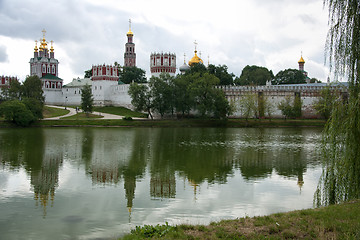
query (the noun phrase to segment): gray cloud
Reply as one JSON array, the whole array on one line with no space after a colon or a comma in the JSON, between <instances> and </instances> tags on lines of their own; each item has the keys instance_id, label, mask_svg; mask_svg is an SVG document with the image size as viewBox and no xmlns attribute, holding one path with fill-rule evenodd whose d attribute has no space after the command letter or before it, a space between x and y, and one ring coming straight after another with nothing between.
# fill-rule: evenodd
<instances>
[{"instance_id":1,"label":"gray cloud","mask_svg":"<svg viewBox=\"0 0 360 240\"><path fill-rule=\"evenodd\" d=\"M8 56L6 52L6 47L1 45L0 46L0 62L4 62L8 61Z\"/></svg>"},{"instance_id":2,"label":"gray cloud","mask_svg":"<svg viewBox=\"0 0 360 240\"><path fill-rule=\"evenodd\" d=\"M300 35L297 31L297 26L292 26L295 19L299 18L299 23L315 29L320 23L318 18L310 13L298 12L296 8L298 4L293 1L285 0L264 1L256 0L247 2L257 7L264 16L260 15L248 22L228 23L234 25L228 35L221 35L210 19L196 19L190 23L186 20L171 17L171 12L166 16L173 25L190 24L180 30L184 32L177 33L168 29L168 25L150 21L147 14L152 13L150 8L147 13L137 12L136 7L131 13L110 4L121 4L116 1L104 3L81 0L74 1L68 0L44 2L39 0L0 0L0 35L9 37L30 40L37 40L42 37L41 29L47 29L46 40L54 40L55 55L58 46L64 49L69 59L60 59L60 76L65 62L69 64L73 77L82 76L85 70L89 69L93 64L111 64L115 61L122 64L129 18L133 19L134 40L136 44L137 65L145 70L149 75L149 57L152 52L172 52L177 54L177 60L178 68L183 62L183 54L186 53L187 62L193 55L194 46L193 41L198 39L199 45L199 49L203 54L202 58L207 64L207 56L210 55L210 62L215 65L226 64L229 70L237 75L241 74L242 68L251 64L264 65L266 56L276 52L286 51L292 48L299 48L299 54L303 47L306 38L313 38L305 29ZM323 61L323 49L319 49L319 52L307 53L307 56ZM5 49L0 49L0 62L8 59ZM199 34L203 29L193 30L194 25L205 27L207 36ZM217 10L221 13L227 10L220 4ZM301 4L312 4L315 0L304 0ZM177 11L177 9L163 7L164 11ZM219 17L219 21L223 21L227 25L226 19ZM299 56L295 55L294 59L295 65ZM214 41L207 42L208 38L213 38ZM295 14L288 13L291 9ZM253 29L247 26L254 25ZM194 32L199 36L194 36Z\"/></svg>"}]
</instances>

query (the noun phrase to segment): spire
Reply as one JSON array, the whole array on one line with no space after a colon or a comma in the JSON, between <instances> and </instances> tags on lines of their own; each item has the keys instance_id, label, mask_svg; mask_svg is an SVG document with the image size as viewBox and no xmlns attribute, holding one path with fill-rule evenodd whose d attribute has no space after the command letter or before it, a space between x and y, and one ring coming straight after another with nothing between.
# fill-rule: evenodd
<instances>
[{"instance_id":1,"label":"spire","mask_svg":"<svg viewBox=\"0 0 360 240\"><path fill-rule=\"evenodd\" d=\"M53 44L53 40L49 41L51 42L51 47L50 50L52 54L54 51Z\"/></svg>"},{"instance_id":2,"label":"spire","mask_svg":"<svg viewBox=\"0 0 360 240\"><path fill-rule=\"evenodd\" d=\"M301 57L299 61L298 62L299 66L299 70L304 72L304 66L305 62L302 56L302 51L301 53Z\"/></svg>"},{"instance_id":3,"label":"spire","mask_svg":"<svg viewBox=\"0 0 360 240\"><path fill-rule=\"evenodd\" d=\"M195 51L193 52L197 53L197 44L198 44L195 39L194 43L195 47Z\"/></svg>"},{"instance_id":4,"label":"spire","mask_svg":"<svg viewBox=\"0 0 360 240\"><path fill-rule=\"evenodd\" d=\"M305 63L305 62L302 56L302 50L301 52L301 57L299 61L298 60L299 65L301 63Z\"/></svg>"},{"instance_id":5,"label":"spire","mask_svg":"<svg viewBox=\"0 0 360 240\"><path fill-rule=\"evenodd\" d=\"M41 38L40 41L40 51L42 51L46 49L47 49L47 43L45 38L46 30L44 29L42 30L43 36L42 40Z\"/></svg>"},{"instance_id":6,"label":"spire","mask_svg":"<svg viewBox=\"0 0 360 240\"><path fill-rule=\"evenodd\" d=\"M34 52L38 52L37 41L36 39L35 41L35 45Z\"/></svg>"},{"instance_id":7,"label":"spire","mask_svg":"<svg viewBox=\"0 0 360 240\"><path fill-rule=\"evenodd\" d=\"M186 55L184 52L184 64L186 64L186 59L185 61Z\"/></svg>"},{"instance_id":8,"label":"spire","mask_svg":"<svg viewBox=\"0 0 360 240\"><path fill-rule=\"evenodd\" d=\"M131 19L129 19L129 31L127 32L127 36L133 36L133 32L131 30Z\"/></svg>"}]
</instances>

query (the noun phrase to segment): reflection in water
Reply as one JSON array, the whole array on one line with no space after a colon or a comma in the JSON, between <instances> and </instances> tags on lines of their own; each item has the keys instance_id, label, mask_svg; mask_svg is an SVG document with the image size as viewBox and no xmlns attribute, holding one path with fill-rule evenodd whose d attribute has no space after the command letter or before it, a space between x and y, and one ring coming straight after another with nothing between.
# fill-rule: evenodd
<instances>
[{"instance_id":1,"label":"reflection in water","mask_svg":"<svg viewBox=\"0 0 360 240\"><path fill-rule=\"evenodd\" d=\"M48 129L0 129L0 158L1 164L0 177L6 179L19 170L25 169L28 175L36 204L41 204L44 218L47 214L47 208L50 201L52 206L56 205L55 193L60 188L68 194L85 194L86 185L71 193L65 179L76 185L76 181L83 175L87 176L93 188L101 187L107 189L113 188L117 195L125 201L121 204L128 214L128 221L132 222L134 208L154 205L154 200L173 200L185 198L186 188L181 189L182 182L192 189L192 198L197 202L200 195L199 188L206 182L210 187L214 184L227 186L239 173L245 184L254 184L265 179L270 179L275 176L295 180L300 189L304 184L304 175L309 167L318 165L320 161L316 154L316 148L319 137L320 129L263 129L181 128L158 128L118 129L110 128ZM70 168L77 174L68 176L60 173ZM147 189L141 188L137 190L138 182L148 182ZM88 197L93 197L95 202L101 199L101 195L94 198L89 192ZM147 195L149 200L143 198Z\"/></svg>"}]
</instances>

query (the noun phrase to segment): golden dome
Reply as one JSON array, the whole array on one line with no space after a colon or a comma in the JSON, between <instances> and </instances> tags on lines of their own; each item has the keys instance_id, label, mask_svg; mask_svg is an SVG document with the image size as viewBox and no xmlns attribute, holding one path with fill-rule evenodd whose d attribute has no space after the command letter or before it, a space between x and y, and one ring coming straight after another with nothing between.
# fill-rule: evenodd
<instances>
[{"instance_id":1,"label":"golden dome","mask_svg":"<svg viewBox=\"0 0 360 240\"><path fill-rule=\"evenodd\" d=\"M298 63L305 63L305 62L302 56L301 55L300 61L299 59Z\"/></svg>"},{"instance_id":2,"label":"golden dome","mask_svg":"<svg viewBox=\"0 0 360 240\"><path fill-rule=\"evenodd\" d=\"M203 61L199 56L198 58L197 52L195 49L195 53L194 55L190 60L188 63L190 67L191 66L198 63L203 63Z\"/></svg>"}]
</instances>

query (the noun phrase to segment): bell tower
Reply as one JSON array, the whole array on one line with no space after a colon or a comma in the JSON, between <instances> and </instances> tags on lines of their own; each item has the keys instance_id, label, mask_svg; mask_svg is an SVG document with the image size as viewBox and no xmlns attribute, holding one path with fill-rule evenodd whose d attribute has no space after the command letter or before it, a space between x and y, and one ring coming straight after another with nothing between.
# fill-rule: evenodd
<instances>
[{"instance_id":1,"label":"bell tower","mask_svg":"<svg viewBox=\"0 0 360 240\"><path fill-rule=\"evenodd\" d=\"M136 60L135 45L133 42L133 33L131 30L131 19L129 19L129 31L127 32L127 36L128 40L126 44L125 45L124 62L124 66L127 67L132 67L136 66Z\"/></svg>"}]
</instances>

